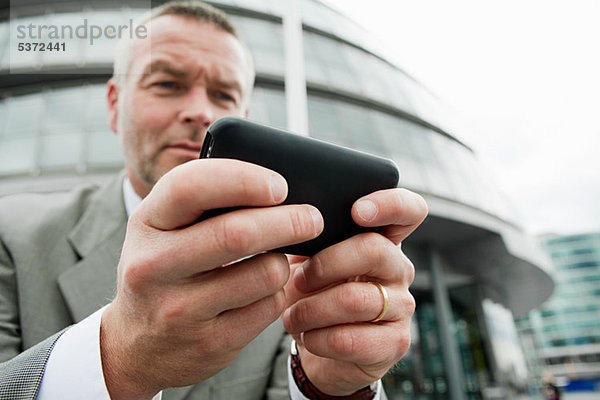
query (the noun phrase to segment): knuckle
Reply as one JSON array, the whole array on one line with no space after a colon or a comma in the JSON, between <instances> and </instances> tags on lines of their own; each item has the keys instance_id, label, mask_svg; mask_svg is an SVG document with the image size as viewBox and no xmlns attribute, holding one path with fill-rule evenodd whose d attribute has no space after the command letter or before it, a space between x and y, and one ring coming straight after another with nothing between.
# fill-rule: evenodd
<instances>
[{"instance_id":1,"label":"knuckle","mask_svg":"<svg viewBox=\"0 0 600 400\"><path fill-rule=\"evenodd\" d=\"M367 309L369 304L375 300L370 294L370 290L358 290L358 285L342 285L339 291L337 300L338 304L342 304L346 312L352 315L362 312Z\"/></svg>"},{"instance_id":2,"label":"knuckle","mask_svg":"<svg viewBox=\"0 0 600 400\"><path fill-rule=\"evenodd\" d=\"M414 315L416 308L416 301L415 299L410 292L407 291L406 297L405 295L402 302L402 307L406 314L407 314L407 318L405 319L409 319Z\"/></svg>"},{"instance_id":3,"label":"knuckle","mask_svg":"<svg viewBox=\"0 0 600 400\"><path fill-rule=\"evenodd\" d=\"M247 253L251 245L251 239L254 234L252 227L248 224L244 224L240 219L240 218L234 215L225 214L218 218L217 228L214 231L215 241L219 249L236 254Z\"/></svg>"},{"instance_id":4,"label":"knuckle","mask_svg":"<svg viewBox=\"0 0 600 400\"><path fill-rule=\"evenodd\" d=\"M424 219L428 214L428 206L425 200L422 196L418 195L417 196L417 206L419 209L421 216L422 214Z\"/></svg>"},{"instance_id":5,"label":"knuckle","mask_svg":"<svg viewBox=\"0 0 600 400\"><path fill-rule=\"evenodd\" d=\"M404 188L401 188L395 192L395 199L396 205L400 210L404 210L405 208L405 197L411 195L410 191Z\"/></svg>"},{"instance_id":6,"label":"knuckle","mask_svg":"<svg viewBox=\"0 0 600 400\"><path fill-rule=\"evenodd\" d=\"M398 270L401 274L400 279L404 278L404 279L408 285L412 284L415 278L415 268L413 263L405 254L401 252L401 255L399 259L401 264Z\"/></svg>"},{"instance_id":7,"label":"knuckle","mask_svg":"<svg viewBox=\"0 0 600 400\"><path fill-rule=\"evenodd\" d=\"M174 168L159 180L160 184L165 188L160 190L163 193L168 194L168 201L175 207L185 202L185 200L189 195L189 189L190 185L188 183L189 177L183 173L187 170L184 168Z\"/></svg>"},{"instance_id":8,"label":"knuckle","mask_svg":"<svg viewBox=\"0 0 600 400\"><path fill-rule=\"evenodd\" d=\"M355 354L356 342L355 337L352 330L340 328L338 329L333 329L331 333L328 335L327 340L328 345L333 349L333 351L341 357L347 357Z\"/></svg>"},{"instance_id":9,"label":"knuckle","mask_svg":"<svg viewBox=\"0 0 600 400\"><path fill-rule=\"evenodd\" d=\"M376 265L383 265L389 257L392 256L392 251L394 251L391 241L379 234L373 232L361 235L361 253L363 254Z\"/></svg>"},{"instance_id":10,"label":"knuckle","mask_svg":"<svg viewBox=\"0 0 600 400\"><path fill-rule=\"evenodd\" d=\"M406 329L402 329L396 337L396 339L392 341L395 345L394 347L396 350L395 359L398 360L402 358L405 355L409 348L411 343L411 337L410 330L407 325Z\"/></svg>"},{"instance_id":11,"label":"knuckle","mask_svg":"<svg viewBox=\"0 0 600 400\"><path fill-rule=\"evenodd\" d=\"M421 220L425 218L428 214L428 206L424 198L420 195L407 189L403 188L398 191L398 195L396 197L398 205L403 209L408 205L415 208L417 215L423 216Z\"/></svg>"},{"instance_id":12,"label":"knuckle","mask_svg":"<svg viewBox=\"0 0 600 400\"><path fill-rule=\"evenodd\" d=\"M310 237L314 236L314 231L312 219L310 216L310 213L307 207L295 207L290 210L289 216L289 221L291 230L295 237L300 238Z\"/></svg>"},{"instance_id":13,"label":"knuckle","mask_svg":"<svg viewBox=\"0 0 600 400\"><path fill-rule=\"evenodd\" d=\"M179 322L184 318L186 313L189 308L179 301L169 301L163 303L160 308L160 319L167 330L171 330L172 328L177 329Z\"/></svg>"},{"instance_id":14,"label":"knuckle","mask_svg":"<svg viewBox=\"0 0 600 400\"><path fill-rule=\"evenodd\" d=\"M277 290L283 287L287 281L289 276L289 268L285 254L268 253L263 256L262 268L263 270L263 280L267 288L272 290L277 289Z\"/></svg>"},{"instance_id":15,"label":"knuckle","mask_svg":"<svg viewBox=\"0 0 600 400\"><path fill-rule=\"evenodd\" d=\"M402 257L402 253L399 247L394 244L391 240L380 235L381 241L382 241L381 245L381 249L378 260L382 263L387 262L389 263L390 260L394 261L399 259Z\"/></svg>"},{"instance_id":16,"label":"knuckle","mask_svg":"<svg viewBox=\"0 0 600 400\"><path fill-rule=\"evenodd\" d=\"M371 232L361 235L361 245L363 249L365 252L369 252L374 248L380 245L381 243L381 236L376 233L372 232Z\"/></svg>"},{"instance_id":17,"label":"knuckle","mask_svg":"<svg viewBox=\"0 0 600 400\"><path fill-rule=\"evenodd\" d=\"M305 326L310 319L313 314L312 309L310 305L307 301L300 301L293 306L291 310L290 318L292 334L301 331L301 327Z\"/></svg>"},{"instance_id":18,"label":"knuckle","mask_svg":"<svg viewBox=\"0 0 600 400\"><path fill-rule=\"evenodd\" d=\"M325 279L326 275L326 271L322 260L319 254L317 254L311 258L309 262L305 267L305 271L307 271L306 277L312 281L317 282L321 282Z\"/></svg>"},{"instance_id":19,"label":"knuckle","mask_svg":"<svg viewBox=\"0 0 600 400\"><path fill-rule=\"evenodd\" d=\"M144 292L144 288L147 286L149 279L149 272L153 269L157 262L156 259L149 257L141 257L129 263L124 269L122 276L123 283L128 290L135 293Z\"/></svg>"},{"instance_id":20,"label":"knuckle","mask_svg":"<svg viewBox=\"0 0 600 400\"><path fill-rule=\"evenodd\" d=\"M260 301L259 310L257 317L262 324L262 329L266 328L266 326L278 319L284 311L286 306L286 300L285 295L283 290L279 290L279 291L270 296L264 298Z\"/></svg>"},{"instance_id":21,"label":"knuckle","mask_svg":"<svg viewBox=\"0 0 600 400\"><path fill-rule=\"evenodd\" d=\"M250 173L246 169L242 170L240 178L238 182L238 188L239 195L243 198L248 198L254 194L255 190L255 186L250 184L251 180Z\"/></svg>"},{"instance_id":22,"label":"knuckle","mask_svg":"<svg viewBox=\"0 0 600 400\"><path fill-rule=\"evenodd\" d=\"M275 320L281 316L285 309L286 305L286 299L283 290L280 290L271 297L271 301L272 305L271 307L272 311L270 316L271 320Z\"/></svg>"},{"instance_id":23,"label":"knuckle","mask_svg":"<svg viewBox=\"0 0 600 400\"><path fill-rule=\"evenodd\" d=\"M408 283L409 285L413 283L415 278L415 268L413 263L408 259L407 260L407 271L406 269Z\"/></svg>"}]
</instances>

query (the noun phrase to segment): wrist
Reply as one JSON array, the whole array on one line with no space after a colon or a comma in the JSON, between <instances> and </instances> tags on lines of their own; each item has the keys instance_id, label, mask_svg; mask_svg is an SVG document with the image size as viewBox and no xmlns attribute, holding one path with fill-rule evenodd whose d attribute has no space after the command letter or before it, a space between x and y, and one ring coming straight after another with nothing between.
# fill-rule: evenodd
<instances>
[{"instance_id":1,"label":"wrist","mask_svg":"<svg viewBox=\"0 0 600 400\"><path fill-rule=\"evenodd\" d=\"M310 380L307 375L301 364L299 354L294 341L292 344L290 362L291 372L296 385L302 394L307 398L313 400L339 400L343 399L348 400L371 400L375 398L376 392L374 389L376 385L367 386L351 394L347 395L336 396L327 394L318 389Z\"/></svg>"},{"instance_id":2,"label":"wrist","mask_svg":"<svg viewBox=\"0 0 600 400\"><path fill-rule=\"evenodd\" d=\"M111 399L129 399L133 400L142 399L150 399L160 391L160 389L153 390L150 385L144 385L139 383L140 380L130 371L142 371L143 367L140 369L128 367L128 362L132 357L123 358L123 350L125 346L123 341L115 340L115 337L118 337L119 327L111 323L114 311L112 303L105 311L101 319L100 332L100 351L102 368L105 384Z\"/></svg>"}]
</instances>

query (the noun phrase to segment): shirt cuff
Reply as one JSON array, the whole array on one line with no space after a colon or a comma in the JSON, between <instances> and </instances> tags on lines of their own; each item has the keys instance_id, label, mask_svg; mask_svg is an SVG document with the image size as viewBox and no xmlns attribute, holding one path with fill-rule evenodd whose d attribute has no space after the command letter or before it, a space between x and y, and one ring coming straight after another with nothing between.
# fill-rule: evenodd
<instances>
[{"instance_id":1,"label":"shirt cuff","mask_svg":"<svg viewBox=\"0 0 600 400\"><path fill-rule=\"evenodd\" d=\"M100 328L101 318L107 306L105 306L82 321L74 325L59 338L55 344L48 360L37 398L39 400L56 399L73 400L84 399L102 400L110 398L104 379L100 353ZM162 391L152 399L157 400L162 399Z\"/></svg>"},{"instance_id":2,"label":"shirt cuff","mask_svg":"<svg viewBox=\"0 0 600 400\"><path fill-rule=\"evenodd\" d=\"M293 339L292 341L290 351L290 355L288 358L287 368L288 374L288 383L290 395L291 400L312 400L305 396L300 390L297 385L293 376L291 364L291 354L297 352L296 343ZM382 382L383 381L379 380L373 384L372 388L375 393L373 400L381 400L382 386Z\"/></svg>"}]
</instances>

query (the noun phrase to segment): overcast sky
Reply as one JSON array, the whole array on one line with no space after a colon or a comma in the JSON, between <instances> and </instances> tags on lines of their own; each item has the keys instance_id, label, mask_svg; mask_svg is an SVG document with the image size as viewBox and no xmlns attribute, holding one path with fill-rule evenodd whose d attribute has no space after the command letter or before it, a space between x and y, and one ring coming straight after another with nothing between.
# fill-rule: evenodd
<instances>
[{"instance_id":1,"label":"overcast sky","mask_svg":"<svg viewBox=\"0 0 600 400\"><path fill-rule=\"evenodd\" d=\"M434 92L457 113L465 127L460 136L475 149L496 176L496 180L522 214L523 227L532 234L552 233L565 234L600 231L600 1L590 0L324 0L378 36L394 61Z\"/></svg>"}]
</instances>

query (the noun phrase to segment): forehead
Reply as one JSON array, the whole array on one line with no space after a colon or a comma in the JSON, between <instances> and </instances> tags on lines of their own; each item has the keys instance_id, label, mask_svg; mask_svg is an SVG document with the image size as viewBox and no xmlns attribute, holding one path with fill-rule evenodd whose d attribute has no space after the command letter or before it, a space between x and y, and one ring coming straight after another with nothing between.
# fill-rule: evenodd
<instances>
[{"instance_id":1,"label":"forehead","mask_svg":"<svg viewBox=\"0 0 600 400\"><path fill-rule=\"evenodd\" d=\"M148 24L148 34L146 39L135 39L130 48L131 56L130 73L140 73L155 60L162 59L176 63L179 68L193 68L198 65L210 63L212 68L219 70L220 74L235 75L230 77L242 79L249 68L242 45L234 35L209 22L204 22L178 16L164 15L151 20Z\"/></svg>"}]
</instances>

